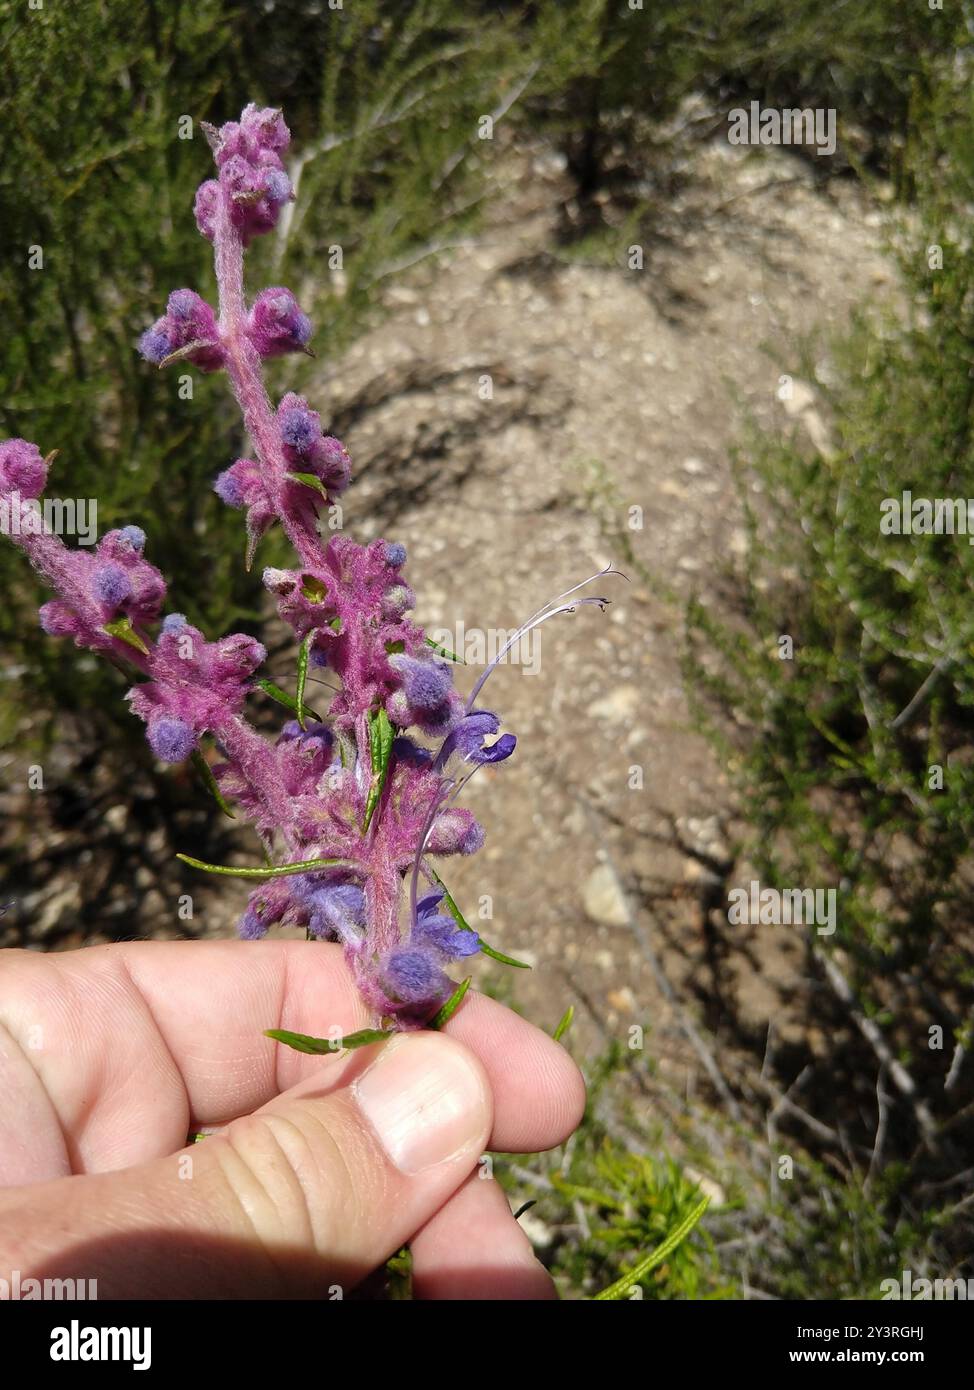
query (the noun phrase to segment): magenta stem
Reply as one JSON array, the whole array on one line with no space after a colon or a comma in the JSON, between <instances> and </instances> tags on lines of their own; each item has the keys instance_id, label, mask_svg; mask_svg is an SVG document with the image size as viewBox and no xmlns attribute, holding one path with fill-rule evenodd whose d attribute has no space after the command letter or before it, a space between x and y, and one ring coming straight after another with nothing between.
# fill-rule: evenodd
<instances>
[{"instance_id":1,"label":"magenta stem","mask_svg":"<svg viewBox=\"0 0 974 1390\"><path fill-rule=\"evenodd\" d=\"M247 314L243 280L244 249L240 233L232 221L230 196L221 189L214 234L214 258L219 300L219 324L221 341L226 353L226 370L259 462L263 465L266 480L282 525L302 564L314 567L321 563L321 547L318 535L293 518L282 496L289 465L284 456L275 414L264 383L260 357L246 332Z\"/></svg>"}]
</instances>

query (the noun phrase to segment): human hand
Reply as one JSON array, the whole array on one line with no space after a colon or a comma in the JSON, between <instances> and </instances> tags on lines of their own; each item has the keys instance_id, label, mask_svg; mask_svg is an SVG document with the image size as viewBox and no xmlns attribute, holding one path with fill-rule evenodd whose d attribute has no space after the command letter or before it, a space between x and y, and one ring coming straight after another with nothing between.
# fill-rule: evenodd
<instances>
[{"instance_id":1,"label":"human hand","mask_svg":"<svg viewBox=\"0 0 974 1390\"><path fill-rule=\"evenodd\" d=\"M416 1297L549 1299L554 1286L510 1212L504 1193L477 1163L485 1150L534 1151L560 1144L579 1123L584 1102L582 1077L564 1049L522 1019L485 997L471 994L443 1032L402 1035L389 1043L326 1058L297 1053L262 1036L270 1026L327 1037L332 1026L347 1034L369 1023L338 946L298 941L184 943L128 943L50 955L13 950L0 953L0 1088L5 1110L0 1135L0 1270L38 1278L96 1279L99 1298L325 1298L346 1293L408 1240L412 1251ZM187 1133L202 1126L219 1132L187 1148Z\"/></svg>"}]
</instances>

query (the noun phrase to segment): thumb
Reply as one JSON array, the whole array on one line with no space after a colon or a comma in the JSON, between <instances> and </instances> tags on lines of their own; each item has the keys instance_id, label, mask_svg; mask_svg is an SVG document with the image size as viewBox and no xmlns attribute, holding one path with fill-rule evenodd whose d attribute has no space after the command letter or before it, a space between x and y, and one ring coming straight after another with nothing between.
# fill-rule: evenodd
<instances>
[{"instance_id":1,"label":"thumb","mask_svg":"<svg viewBox=\"0 0 974 1390\"><path fill-rule=\"evenodd\" d=\"M493 1118L490 1090L480 1063L462 1044L440 1033L422 1032L396 1036L346 1088L323 1094L325 1083L311 1079L183 1152L115 1173L66 1178L0 1192L0 1267L19 1268L21 1276L96 1279L99 1298L339 1297L395 1251L461 1186L485 1147Z\"/></svg>"}]
</instances>

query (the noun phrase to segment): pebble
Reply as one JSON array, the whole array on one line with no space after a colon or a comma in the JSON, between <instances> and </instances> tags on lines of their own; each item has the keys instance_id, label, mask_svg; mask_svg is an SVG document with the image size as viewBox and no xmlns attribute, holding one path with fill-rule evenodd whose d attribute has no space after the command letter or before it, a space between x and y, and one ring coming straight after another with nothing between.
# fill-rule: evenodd
<instances>
[{"instance_id":1,"label":"pebble","mask_svg":"<svg viewBox=\"0 0 974 1390\"><path fill-rule=\"evenodd\" d=\"M583 890L583 904L585 912L592 921L609 926L627 926L629 921L627 905L614 871L608 865L603 864L597 866L589 876Z\"/></svg>"},{"instance_id":2,"label":"pebble","mask_svg":"<svg viewBox=\"0 0 974 1390\"><path fill-rule=\"evenodd\" d=\"M640 697L640 690L635 685L623 685L613 689L607 695L596 701L589 708L588 713L594 717L612 722L623 722L631 718L638 708Z\"/></svg>"}]
</instances>

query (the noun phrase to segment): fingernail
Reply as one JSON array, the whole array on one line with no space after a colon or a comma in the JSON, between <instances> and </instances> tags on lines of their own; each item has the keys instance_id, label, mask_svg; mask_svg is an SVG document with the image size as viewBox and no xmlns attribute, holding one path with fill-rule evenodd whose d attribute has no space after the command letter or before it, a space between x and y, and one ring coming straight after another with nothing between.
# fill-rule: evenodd
<instances>
[{"instance_id":1,"label":"fingernail","mask_svg":"<svg viewBox=\"0 0 974 1390\"><path fill-rule=\"evenodd\" d=\"M479 1152L485 1142L490 1118L490 1100L480 1071L462 1046L442 1036L429 1033L404 1034L384 1045L376 1061L352 1086L358 1103L394 1165L409 1176L462 1155L467 1150Z\"/></svg>"}]
</instances>

